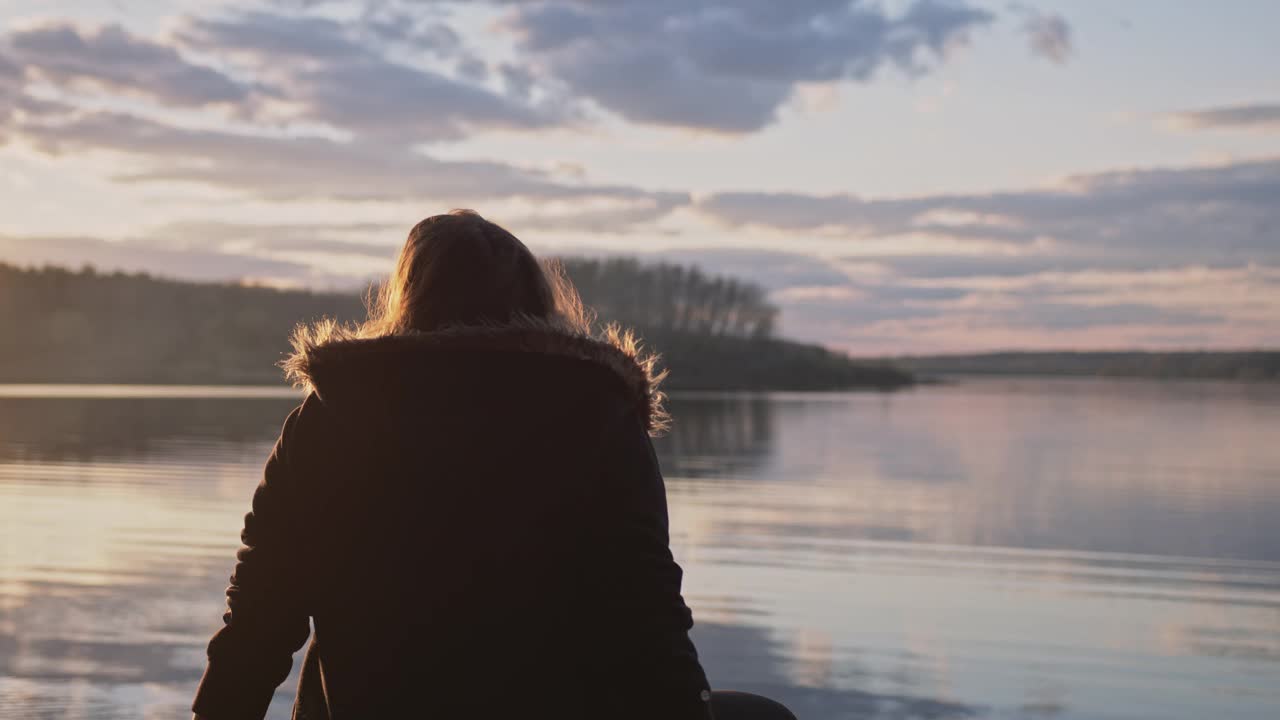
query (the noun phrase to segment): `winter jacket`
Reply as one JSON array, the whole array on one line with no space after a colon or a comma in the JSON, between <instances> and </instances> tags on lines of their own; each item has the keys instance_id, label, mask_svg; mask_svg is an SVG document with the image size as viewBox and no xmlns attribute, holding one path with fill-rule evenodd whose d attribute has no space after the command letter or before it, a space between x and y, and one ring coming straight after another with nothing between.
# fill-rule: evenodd
<instances>
[{"instance_id":1,"label":"winter jacket","mask_svg":"<svg viewBox=\"0 0 1280 720\"><path fill-rule=\"evenodd\" d=\"M669 549L665 488L649 436L664 417L651 366L626 343L588 337L547 322L525 321L497 327L470 327L367 339L336 334L302 348L289 365L308 391L304 402L288 416L245 520L224 621L208 646L208 663L192 708L208 720L263 717L274 691L290 673L292 657L311 637L294 706L294 718L710 718L708 683L688 634L693 619L681 595L681 571Z\"/></svg>"}]
</instances>

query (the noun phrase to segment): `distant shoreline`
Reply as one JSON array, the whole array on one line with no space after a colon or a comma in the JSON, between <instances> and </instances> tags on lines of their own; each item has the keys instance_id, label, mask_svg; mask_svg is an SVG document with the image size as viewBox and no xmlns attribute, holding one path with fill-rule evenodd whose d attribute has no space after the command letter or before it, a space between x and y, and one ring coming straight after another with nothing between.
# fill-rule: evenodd
<instances>
[{"instance_id":1,"label":"distant shoreline","mask_svg":"<svg viewBox=\"0 0 1280 720\"><path fill-rule=\"evenodd\" d=\"M944 376L981 376L1141 378L1167 380L1220 380L1262 382L1280 382L1280 350L1226 350L1218 351L1017 351L971 354L890 357L883 360L913 373L924 383L930 378Z\"/></svg>"}]
</instances>

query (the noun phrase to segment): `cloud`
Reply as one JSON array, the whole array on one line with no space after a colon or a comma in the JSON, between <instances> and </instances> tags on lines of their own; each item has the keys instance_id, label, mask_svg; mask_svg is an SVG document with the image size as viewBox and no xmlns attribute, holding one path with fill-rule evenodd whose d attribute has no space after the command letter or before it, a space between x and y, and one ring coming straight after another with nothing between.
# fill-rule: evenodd
<instances>
[{"instance_id":1,"label":"cloud","mask_svg":"<svg viewBox=\"0 0 1280 720\"><path fill-rule=\"evenodd\" d=\"M1275 281L1280 272L1280 158L1207 166L1119 171L1072 177L1051 187L1009 192L939 195L883 199L792 193L719 193L699 199L697 210L760 239L760 232L778 231L780 242L801 235L808 240L827 238L831 265L846 274L847 282L780 289L773 296L782 308L782 329L792 336L854 348L915 346L922 350L1010 346L1060 347L1083 343L1114 347L1131 345L1140 338L1177 338L1190 326L1217 345L1263 345L1280 341L1269 318L1280 310Z\"/></svg>"},{"instance_id":2,"label":"cloud","mask_svg":"<svg viewBox=\"0 0 1280 720\"><path fill-rule=\"evenodd\" d=\"M984 263L1003 272L1018 268L1052 270L1057 264L1073 268L1201 263L1280 262L1280 159L1264 159L1217 166L1123 171L1072 177L1057 188L983 194L929 196L893 199L865 199L850 195L812 195L789 193L721 193L701 199L699 210L731 226L753 226L784 231L831 232L849 241L922 236L951 242L932 257L915 261L927 265L949 264L978 273ZM876 262L875 254L863 254L866 262ZM895 262L912 262L899 256Z\"/></svg>"},{"instance_id":3,"label":"cloud","mask_svg":"<svg viewBox=\"0 0 1280 720\"><path fill-rule=\"evenodd\" d=\"M781 3L770 0L618 0L600 3L571 0L489 0L472 4L496 15L515 44L509 58L487 59L474 50L494 39L462 35L453 11L464 3L427 0L405 4L373 3L359 8L324 2L220 10L178 17L167 34L144 38L118 25L92 27L54 20L9 32L7 40L28 73L72 92L92 87L149 98L162 106L191 107L224 104L236 110L235 117L279 126L300 123L330 127L361 137L408 144L459 140L484 131L531 131L586 123L589 106L599 107L632 122L740 133L770 126L801 85L865 82L889 66L913 75L930 71L996 16L963 0L913 0L892 13L873 0L811 0ZM1042 34L1055 32L1057 16L1046 19ZM346 14L315 9L321 5L344 6Z\"/></svg>"},{"instance_id":4,"label":"cloud","mask_svg":"<svg viewBox=\"0 0 1280 720\"><path fill-rule=\"evenodd\" d=\"M1014 255L987 253L963 254L916 254L861 256L845 256L847 261L873 264L889 270L898 276L931 280L959 280L981 278L1017 278L1031 275L1079 273L1093 271L1147 271L1186 267L1187 260L1163 259L1148 253L1057 255L1049 251ZM1243 263L1239 261L1223 261L1214 263L1196 262L1201 267L1240 267Z\"/></svg>"},{"instance_id":5,"label":"cloud","mask_svg":"<svg viewBox=\"0 0 1280 720\"><path fill-rule=\"evenodd\" d=\"M916 0L901 15L889 15L877 4L845 0L794 2L718 0L640 0L602 3L559 1L514 3L502 24L518 37L518 50L542 78L562 83L577 97L584 97L633 122L739 133L759 130L775 122L778 112L800 83L830 83L869 80L880 68L892 65L911 73L921 73L944 58L949 48L965 42L970 32L993 21L991 13L958 1Z\"/></svg>"},{"instance_id":6,"label":"cloud","mask_svg":"<svg viewBox=\"0 0 1280 720\"><path fill-rule=\"evenodd\" d=\"M1029 302L1002 313L1001 321L1005 324L1047 330L1073 330L1102 327L1155 325L1165 327L1208 325L1222 322L1224 318L1215 314L1199 311L1169 308L1136 303L1090 304L1050 302Z\"/></svg>"},{"instance_id":7,"label":"cloud","mask_svg":"<svg viewBox=\"0 0 1280 720\"><path fill-rule=\"evenodd\" d=\"M1165 332L1191 326L1211 328L1224 322L1226 316L1216 310L1170 306L1151 274L1085 273L1081 271L1034 278L1021 277L1035 267L1018 268L1017 282L982 283L982 273L989 271L976 256L973 266L928 277L914 267L891 264L893 272L865 274L840 269L841 261L784 251L708 247L659 251L650 256L676 262L696 264L710 272L727 274L762 284L770 291L770 299L781 308L781 329L785 336L820 342L863 342L869 335L908 338L914 329L944 326L1038 334L1113 328L1140 328ZM1237 270L1219 272L1184 272L1159 281L1183 285L1183 289L1231 287L1246 284L1261 288L1271 276ZM946 258L918 255L919 260L945 262ZM1125 298L1127 290L1154 290Z\"/></svg>"},{"instance_id":8,"label":"cloud","mask_svg":"<svg viewBox=\"0 0 1280 720\"><path fill-rule=\"evenodd\" d=\"M144 239L161 244L172 250L212 251L222 253L239 253L271 257L320 254L345 257L354 260L370 259L384 262L393 258L409 228L379 223L317 224L283 223L270 224L238 223L218 221L182 221L161 225L148 231Z\"/></svg>"},{"instance_id":9,"label":"cloud","mask_svg":"<svg viewBox=\"0 0 1280 720\"><path fill-rule=\"evenodd\" d=\"M250 10L241 13L216 17L188 16L182 18L175 34L181 44L213 53L233 56L248 56L256 63L272 59L282 60L335 62L369 56L371 51L352 34L350 26L325 17L281 14Z\"/></svg>"},{"instance_id":10,"label":"cloud","mask_svg":"<svg viewBox=\"0 0 1280 720\"><path fill-rule=\"evenodd\" d=\"M305 104L305 118L369 134L436 140L460 139L479 129L535 129L558 124L560 118L511 101L490 91L460 82L435 73L377 59L348 63L338 63L293 74L290 85L296 100Z\"/></svg>"},{"instance_id":11,"label":"cloud","mask_svg":"<svg viewBox=\"0 0 1280 720\"><path fill-rule=\"evenodd\" d=\"M644 202L658 199L670 205L671 195L615 185L568 184L554 180L547 173L494 162L441 160L398 146L367 142L342 142L315 136L272 136L179 127L120 113L92 112L35 120L28 119L14 124L15 131L46 153L109 151L131 155L136 162L113 178L122 183L191 183L275 201L318 199L353 201L413 200L468 205L485 200L518 198L543 201L585 201Z\"/></svg>"},{"instance_id":12,"label":"cloud","mask_svg":"<svg viewBox=\"0 0 1280 720\"><path fill-rule=\"evenodd\" d=\"M1245 104L1173 113L1165 117L1176 126L1191 129L1247 129L1265 131L1280 131L1280 104Z\"/></svg>"},{"instance_id":13,"label":"cloud","mask_svg":"<svg viewBox=\"0 0 1280 720\"><path fill-rule=\"evenodd\" d=\"M1202 328L1211 335L1221 331L1231 318L1229 313L1173 306L1153 301L1112 300L1105 296L1091 297L1084 293L1032 291L983 292L949 287L915 287L891 281L880 285L849 285L847 292L785 293L776 299L782 310L781 328L790 337L854 348L872 338L900 348L916 345L925 349L940 335L943 347L999 347L992 337L1016 337L1016 344L1066 347L1099 331L1118 330L1160 334L1185 333L1188 327Z\"/></svg>"},{"instance_id":14,"label":"cloud","mask_svg":"<svg viewBox=\"0 0 1280 720\"><path fill-rule=\"evenodd\" d=\"M0 54L0 145L5 144L6 140L5 130L15 112L17 104L23 97L23 86L25 82L25 72L23 67L8 59L4 54Z\"/></svg>"},{"instance_id":15,"label":"cloud","mask_svg":"<svg viewBox=\"0 0 1280 720\"><path fill-rule=\"evenodd\" d=\"M0 53L0 92L15 92L23 85L25 77L25 68Z\"/></svg>"},{"instance_id":16,"label":"cloud","mask_svg":"<svg viewBox=\"0 0 1280 720\"><path fill-rule=\"evenodd\" d=\"M793 288L822 288L847 285L849 277L828 261L811 255L782 250L711 247L689 247L663 250L655 254L666 261L699 266L711 274L730 276L755 283L771 291L782 291Z\"/></svg>"},{"instance_id":17,"label":"cloud","mask_svg":"<svg viewBox=\"0 0 1280 720\"><path fill-rule=\"evenodd\" d=\"M901 304L868 302L860 299L833 297L813 297L809 298L786 300L778 303L781 310L779 329L786 337L808 342L814 342L840 347L847 347L858 342L865 333L879 332L879 328L888 327L891 334L902 336L901 328L908 323L935 319L943 313L937 309L907 306Z\"/></svg>"},{"instance_id":18,"label":"cloud","mask_svg":"<svg viewBox=\"0 0 1280 720\"><path fill-rule=\"evenodd\" d=\"M688 206L692 200L690 194L685 192L669 192L631 193L621 192L615 197L602 196L599 202L574 203L573 209L552 213L529 214L504 218L502 223L525 230L569 230L602 234L619 233L639 227L650 226L669 215L676 209Z\"/></svg>"},{"instance_id":19,"label":"cloud","mask_svg":"<svg viewBox=\"0 0 1280 720\"><path fill-rule=\"evenodd\" d=\"M245 102L251 95L251 89L213 68L188 61L175 48L134 35L117 24L85 29L69 22L49 22L16 30L7 35L14 61L21 64L27 74L58 86L92 85L109 91L143 96L165 105L191 107Z\"/></svg>"},{"instance_id":20,"label":"cloud","mask_svg":"<svg viewBox=\"0 0 1280 720\"><path fill-rule=\"evenodd\" d=\"M184 46L233 59L257 77L266 79L280 99L293 109L292 119L325 124L367 136L389 137L406 142L456 140L480 130L529 130L566 124L570 118L560 106L533 106L520 97L497 93L476 81L484 72L483 62L462 52L456 32L436 23L416 31L408 20L392 25L381 23L341 23L327 18L253 11L229 16L186 18L175 35ZM398 43L412 45L410 54L459 59L460 77L451 77L433 69L390 59Z\"/></svg>"},{"instance_id":21,"label":"cloud","mask_svg":"<svg viewBox=\"0 0 1280 720\"><path fill-rule=\"evenodd\" d=\"M594 4L571 2L488 3L491 8L506 8L505 25L521 39L515 62L498 64L501 92L488 86L489 67L440 16L367 8L357 18L340 21L324 14L246 9L181 17L169 35L147 39L116 25L92 27L52 20L9 32L6 40L29 75L69 91L96 89L147 97L163 106L196 107L217 104L235 105L241 118L260 114L269 122L305 122L406 143L456 140L484 130L532 130L578 123L577 101L587 98L632 120L745 132L767 126L798 83L864 80L885 63L923 72L928 55L938 59L971 28L991 20L987 13L959 5L922 0L896 18L861 3L820 2L812 5L661 1ZM193 53L217 65L196 64L186 57Z\"/></svg>"},{"instance_id":22,"label":"cloud","mask_svg":"<svg viewBox=\"0 0 1280 720\"><path fill-rule=\"evenodd\" d=\"M1073 52L1072 30L1065 18L1057 14L1029 11L1023 25L1032 53L1058 64L1063 64L1069 59Z\"/></svg>"},{"instance_id":23,"label":"cloud","mask_svg":"<svg viewBox=\"0 0 1280 720\"><path fill-rule=\"evenodd\" d=\"M194 250L190 248L174 249L150 240L109 241L87 237L61 236L0 236L0 257L4 262L21 266L41 266L47 264L75 268L91 262L97 268L111 271L146 272L166 277L207 281L227 281L248 278L265 278L301 281L315 279L315 274L306 264L270 259L253 255Z\"/></svg>"},{"instance_id":24,"label":"cloud","mask_svg":"<svg viewBox=\"0 0 1280 720\"><path fill-rule=\"evenodd\" d=\"M46 22L6 33L0 46L11 45L15 60L0 54L0 143L16 138L51 156L105 152L127 155L109 179L120 184L159 183L199 185L270 201L425 201L447 205L474 205L483 201L516 200L541 203L528 220L536 227L620 232L654 221L689 202L689 194L557 180L549 173L493 161L439 160L421 152L420 142L458 139L482 129L536 129L568 121L551 105L532 105L527 97L494 92L473 80L480 72L454 31L437 22L369 15L347 23L320 16L247 11L179 20L171 33L154 39L137 36L117 26L82 27L66 22ZM456 78L391 56L425 55L470 67L471 80ZM104 109L100 99L83 94L94 88L151 100L122 111ZM227 103L235 112L177 121L165 108ZM188 61L188 54L217 61L218 70ZM33 89L54 82L62 92L54 97ZM231 77L253 77L252 88L238 82Z\"/></svg>"}]
</instances>

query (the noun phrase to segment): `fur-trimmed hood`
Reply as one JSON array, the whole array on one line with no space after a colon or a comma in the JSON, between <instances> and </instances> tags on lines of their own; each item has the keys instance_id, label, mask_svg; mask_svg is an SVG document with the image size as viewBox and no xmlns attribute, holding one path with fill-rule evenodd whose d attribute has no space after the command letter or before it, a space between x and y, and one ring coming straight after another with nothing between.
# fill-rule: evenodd
<instances>
[{"instance_id":1,"label":"fur-trimmed hood","mask_svg":"<svg viewBox=\"0 0 1280 720\"><path fill-rule=\"evenodd\" d=\"M384 353L417 352L483 351L536 353L593 362L608 370L620 380L645 421L650 434L659 434L669 426L669 417L664 407L665 395L659 386L666 373L657 369L657 356L645 351L633 333L611 326L598 335L592 335L560 322L527 318L501 325L455 326L435 331L364 337L356 329L329 322L299 330L293 337L293 353L281 363L287 379L296 386L322 394L327 381L357 359Z\"/></svg>"}]
</instances>

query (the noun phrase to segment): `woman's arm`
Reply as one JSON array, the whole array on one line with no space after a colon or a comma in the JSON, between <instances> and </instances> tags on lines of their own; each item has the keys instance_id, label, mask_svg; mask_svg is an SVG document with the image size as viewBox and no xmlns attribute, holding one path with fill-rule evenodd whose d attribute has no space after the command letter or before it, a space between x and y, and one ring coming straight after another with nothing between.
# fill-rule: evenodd
<instances>
[{"instance_id":1,"label":"woman's arm","mask_svg":"<svg viewBox=\"0 0 1280 720\"><path fill-rule=\"evenodd\" d=\"M263 718L276 688L287 676L292 666L292 656L309 637L309 615L302 601L299 514L296 501L298 429L304 415L315 413L311 406L320 402L313 395L289 416L265 467L264 478L254 493L251 512L246 514L235 569L226 592L228 609L223 618L225 625L212 638L208 647L208 664L192 705L197 717L212 720L227 718Z\"/></svg>"},{"instance_id":2,"label":"woman's arm","mask_svg":"<svg viewBox=\"0 0 1280 720\"><path fill-rule=\"evenodd\" d=\"M595 566L587 569L593 589L590 614L598 627L591 630L599 642L593 663L598 673L597 680L618 703L600 716L618 718L710 719L708 682L688 633L694 622L681 594L682 571L670 552L666 492L656 456L643 424L630 414L619 425L606 431L602 448L603 477L599 478L594 506L597 548Z\"/></svg>"}]
</instances>

